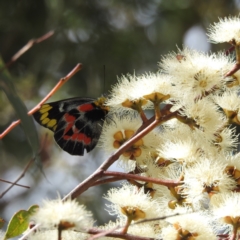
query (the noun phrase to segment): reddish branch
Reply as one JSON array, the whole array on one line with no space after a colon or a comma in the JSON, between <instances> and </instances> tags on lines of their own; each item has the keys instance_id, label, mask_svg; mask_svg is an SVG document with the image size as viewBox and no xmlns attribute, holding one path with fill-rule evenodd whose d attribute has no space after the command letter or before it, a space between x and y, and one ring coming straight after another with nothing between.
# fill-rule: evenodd
<instances>
[{"instance_id":1,"label":"reddish branch","mask_svg":"<svg viewBox=\"0 0 240 240\"><path fill-rule=\"evenodd\" d=\"M41 105L45 103L59 88L71 78L79 71L81 70L82 66L82 64L80 63L75 66L75 67L68 75L63 78L61 78L54 88L50 91L46 97L31 110L28 113L28 115L31 115L40 109ZM18 125L19 125L21 121L20 120L16 120L18 121L14 121L1 135L0 133L0 139L1 139L7 135L10 131Z\"/></svg>"},{"instance_id":2,"label":"reddish branch","mask_svg":"<svg viewBox=\"0 0 240 240\"><path fill-rule=\"evenodd\" d=\"M95 182L100 179L104 176L104 173L120 156L136 142L142 138L160 124L170 119L171 119L177 115L177 112L173 112L163 116L158 119L151 118L142 124L144 125L140 127L140 131L139 131L130 139L126 142L111 156L91 175L87 178L81 183L77 186L69 193L62 199L65 200L69 198L70 197L73 199L77 197L87 190L89 188L94 185Z\"/></svg>"},{"instance_id":3,"label":"reddish branch","mask_svg":"<svg viewBox=\"0 0 240 240\"><path fill-rule=\"evenodd\" d=\"M29 40L29 42L16 53L15 54L11 59L10 61L5 64L5 66L0 69L0 73L1 72L5 69L8 68L19 58L34 45L42 42L43 41L44 41L51 37L54 33L54 31L51 31L47 33L40 37L36 39L33 39Z\"/></svg>"},{"instance_id":4,"label":"reddish branch","mask_svg":"<svg viewBox=\"0 0 240 240\"><path fill-rule=\"evenodd\" d=\"M137 240L151 240L154 238L149 238L138 236L133 235L125 233L122 232L124 231L117 231L115 230L123 228L122 226L118 226L109 230L102 230L94 228L90 229L87 232L94 235L87 239L89 240L93 240L93 239L105 236L110 237L115 237L124 239ZM163 220L167 218L167 217L171 217L179 215L178 213L176 214L174 214L166 216L154 218L145 219L131 224L131 226L142 224L147 222L151 222Z\"/></svg>"},{"instance_id":5,"label":"reddish branch","mask_svg":"<svg viewBox=\"0 0 240 240\"><path fill-rule=\"evenodd\" d=\"M106 171L102 173L104 174L102 175L107 176L121 177L128 180L131 179L139 181L149 182L166 186L167 187L174 187L179 185L180 183L179 181L173 180L166 180L142 176L133 174L118 172Z\"/></svg>"},{"instance_id":6,"label":"reddish branch","mask_svg":"<svg viewBox=\"0 0 240 240\"><path fill-rule=\"evenodd\" d=\"M4 67L0 69L0 72L9 67L20 57L34 45L46 40L51 37L54 33L53 31L50 31L39 38L30 40L27 44L18 51ZM52 90L38 105L28 112L28 115L31 115L39 109L43 103L45 103L58 89L82 68L82 64L77 64L76 66L68 75L61 79L60 80L57 84ZM14 128L20 123L20 120L18 120L14 122L1 134L0 135L0 139L2 139L4 137Z\"/></svg>"},{"instance_id":7,"label":"reddish branch","mask_svg":"<svg viewBox=\"0 0 240 240\"><path fill-rule=\"evenodd\" d=\"M227 73L226 73L225 77L231 76L232 75L237 72L240 68L240 63L236 63L232 69Z\"/></svg>"},{"instance_id":8,"label":"reddish branch","mask_svg":"<svg viewBox=\"0 0 240 240\"><path fill-rule=\"evenodd\" d=\"M107 233L107 231L106 230L92 229L91 229L87 231L89 232L87 233L91 234L95 234L104 233L105 236L113 237L118 238L130 240L155 240L152 238L142 237L129 234L124 234L120 232L115 232Z\"/></svg>"},{"instance_id":9,"label":"reddish branch","mask_svg":"<svg viewBox=\"0 0 240 240\"><path fill-rule=\"evenodd\" d=\"M111 178L106 178L99 180L98 180L95 182L94 182L92 186L96 186L108 183L110 183L118 181L124 180L127 178L123 177L109 177Z\"/></svg>"}]
</instances>

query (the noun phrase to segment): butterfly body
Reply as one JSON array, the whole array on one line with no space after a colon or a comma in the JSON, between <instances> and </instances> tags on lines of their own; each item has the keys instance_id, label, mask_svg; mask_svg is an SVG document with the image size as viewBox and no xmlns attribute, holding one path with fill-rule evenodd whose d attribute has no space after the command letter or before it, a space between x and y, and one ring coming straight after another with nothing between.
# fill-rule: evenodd
<instances>
[{"instance_id":1,"label":"butterfly body","mask_svg":"<svg viewBox=\"0 0 240 240\"><path fill-rule=\"evenodd\" d=\"M50 103L43 104L39 110L35 113L33 115L36 121L41 125L53 131L55 140L60 147L72 155L84 155L84 148L88 152L92 150L96 145L100 136L103 122L108 112L108 107L104 106L105 100L107 100L103 97L98 99L86 98L73 98Z\"/></svg>"}]
</instances>

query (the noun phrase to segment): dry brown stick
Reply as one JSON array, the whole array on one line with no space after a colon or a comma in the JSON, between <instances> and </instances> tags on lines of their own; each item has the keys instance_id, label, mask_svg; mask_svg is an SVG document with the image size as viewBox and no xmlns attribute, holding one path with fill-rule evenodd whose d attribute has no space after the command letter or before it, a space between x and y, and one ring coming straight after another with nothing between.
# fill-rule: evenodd
<instances>
[{"instance_id":1,"label":"dry brown stick","mask_svg":"<svg viewBox=\"0 0 240 240\"><path fill-rule=\"evenodd\" d=\"M28 186L15 183L14 185L25 188L31 188ZM8 184L13 184L13 182L2 179L0 179L1 182L10 183Z\"/></svg>"},{"instance_id":2,"label":"dry brown stick","mask_svg":"<svg viewBox=\"0 0 240 240\"><path fill-rule=\"evenodd\" d=\"M104 235L105 236L106 236L118 238L129 240L155 240L152 238L142 237L129 234L124 234L120 232L111 232ZM104 233L108 232L106 230L92 229L88 230L88 233L91 234L99 234L104 232Z\"/></svg>"},{"instance_id":3,"label":"dry brown stick","mask_svg":"<svg viewBox=\"0 0 240 240\"><path fill-rule=\"evenodd\" d=\"M93 235L86 240L94 240L94 239L109 235L110 234L112 233L120 227L118 226L109 230L102 231L99 233Z\"/></svg>"},{"instance_id":4,"label":"dry brown stick","mask_svg":"<svg viewBox=\"0 0 240 240\"><path fill-rule=\"evenodd\" d=\"M72 77L82 68L82 64L80 63L78 63L72 71L66 76L60 79L58 83L56 85L48 94L44 99L40 101L40 103L27 113L29 114L27 115L31 115L35 112L40 109L41 105L47 101L58 89ZM6 136L9 132L19 124L20 124L21 121L19 120L12 122L12 124L6 129L5 130L1 135L0 133L0 139L1 139Z\"/></svg>"},{"instance_id":5,"label":"dry brown stick","mask_svg":"<svg viewBox=\"0 0 240 240\"><path fill-rule=\"evenodd\" d=\"M2 198L15 184L16 186L16 184L20 179L24 177L26 172L29 168L34 162L34 158L32 158L27 164L24 168L22 172L18 178L12 183L12 185L8 187L5 191L1 193L0 198Z\"/></svg>"},{"instance_id":6,"label":"dry brown stick","mask_svg":"<svg viewBox=\"0 0 240 240\"><path fill-rule=\"evenodd\" d=\"M17 183L20 179L24 177L26 172L32 164L34 162L35 158L34 158L30 160L25 167L20 175L15 181L11 183L12 185L3 192L0 196L1 199L14 185L18 185ZM45 138L41 147L41 149L43 149L47 139L47 135L46 133ZM28 188L30 188L29 186Z\"/></svg>"},{"instance_id":7,"label":"dry brown stick","mask_svg":"<svg viewBox=\"0 0 240 240\"><path fill-rule=\"evenodd\" d=\"M232 75L240 69L240 63L236 63L230 71L226 73L225 77L231 76Z\"/></svg>"},{"instance_id":8,"label":"dry brown stick","mask_svg":"<svg viewBox=\"0 0 240 240\"><path fill-rule=\"evenodd\" d=\"M93 236L89 238L88 239L88 240L92 240L96 238L103 237L101 236L106 236L119 237L125 239L134 239L136 240L147 239L145 238L140 237L127 234L123 234L122 232L113 232L116 230L120 228L122 228L122 226L118 226L109 230L105 230L93 229L89 229L88 232L89 233L96 231L100 231L100 232ZM153 218L149 218L141 220L131 224L131 226L142 224L144 223L156 221L163 220L170 217L174 217L179 215L179 213L178 213L170 215L159 217ZM121 234L116 236L115 234ZM147 238L148 239L153 239L151 238ZM129 237L131 238L128 238Z\"/></svg>"},{"instance_id":9,"label":"dry brown stick","mask_svg":"<svg viewBox=\"0 0 240 240\"><path fill-rule=\"evenodd\" d=\"M95 182L94 182L92 186L102 185L103 184L110 183L123 180L126 178L124 177L109 177L111 178L106 178L98 180Z\"/></svg>"},{"instance_id":10,"label":"dry brown stick","mask_svg":"<svg viewBox=\"0 0 240 240\"><path fill-rule=\"evenodd\" d=\"M29 42L16 53L14 55L10 60L9 62L5 64L5 66L0 69L0 73L1 72L5 69L9 67L19 58L34 45L42 42L43 41L44 41L51 37L54 33L54 31L51 31L47 33L40 37L36 39L33 39L29 40Z\"/></svg>"},{"instance_id":11,"label":"dry brown stick","mask_svg":"<svg viewBox=\"0 0 240 240\"><path fill-rule=\"evenodd\" d=\"M154 178L150 177L146 177L134 174L125 173L121 172L105 171L103 172L103 176L110 176L117 177L121 177L125 179L131 179L140 181L149 182L161 185L168 187L174 187L179 185L181 183L177 180L167 180Z\"/></svg>"}]
</instances>

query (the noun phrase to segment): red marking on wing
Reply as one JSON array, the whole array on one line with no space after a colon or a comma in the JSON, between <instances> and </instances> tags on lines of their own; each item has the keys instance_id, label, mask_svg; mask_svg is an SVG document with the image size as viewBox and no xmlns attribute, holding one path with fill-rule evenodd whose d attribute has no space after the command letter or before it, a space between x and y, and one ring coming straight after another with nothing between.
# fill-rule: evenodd
<instances>
[{"instance_id":1,"label":"red marking on wing","mask_svg":"<svg viewBox=\"0 0 240 240\"><path fill-rule=\"evenodd\" d=\"M66 128L65 129L63 134L65 135L69 130L73 127L75 119L77 119L75 117L67 113L64 115L65 120L67 124Z\"/></svg>"},{"instance_id":2,"label":"red marking on wing","mask_svg":"<svg viewBox=\"0 0 240 240\"><path fill-rule=\"evenodd\" d=\"M81 133L75 133L71 136L65 135L63 137L64 140L81 141L86 145L90 144L91 142L91 138L86 136L85 134Z\"/></svg>"},{"instance_id":3,"label":"red marking on wing","mask_svg":"<svg viewBox=\"0 0 240 240\"><path fill-rule=\"evenodd\" d=\"M65 116L65 120L68 122L72 122L75 121L76 118L73 116L67 113L63 116Z\"/></svg>"},{"instance_id":4,"label":"red marking on wing","mask_svg":"<svg viewBox=\"0 0 240 240\"><path fill-rule=\"evenodd\" d=\"M80 130L75 127L74 126L76 118L76 117L73 116L67 113L64 116L65 120L67 124L65 130L64 128L63 139L65 140L80 141L84 143L85 145L89 145L92 141L93 140L89 137L88 137L83 133L82 133L78 131ZM66 134L71 128L73 132L73 134L71 136ZM90 104L86 104L86 109L89 109L89 105L91 107L93 106Z\"/></svg>"},{"instance_id":5,"label":"red marking on wing","mask_svg":"<svg viewBox=\"0 0 240 240\"><path fill-rule=\"evenodd\" d=\"M85 112L90 111L94 109L94 106L91 104L84 104L80 105L77 109L80 111L81 111Z\"/></svg>"}]
</instances>

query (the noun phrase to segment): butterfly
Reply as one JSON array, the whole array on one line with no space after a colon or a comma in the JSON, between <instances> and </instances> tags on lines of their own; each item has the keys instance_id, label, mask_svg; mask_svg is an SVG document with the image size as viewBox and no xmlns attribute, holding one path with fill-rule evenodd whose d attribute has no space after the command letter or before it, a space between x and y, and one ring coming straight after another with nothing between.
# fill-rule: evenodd
<instances>
[{"instance_id":1,"label":"butterfly","mask_svg":"<svg viewBox=\"0 0 240 240\"><path fill-rule=\"evenodd\" d=\"M101 97L97 99L87 98L83 98L75 97L77 98L72 98L49 103L43 104L39 110L32 115L38 123L54 132L54 138L58 145L65 151L72 155L77 155L84 156L84 148L88 153L95 147L100 137L103 123L110 108L104 105L106 101L106 97Z\"/></svg>"}]
</instances>

